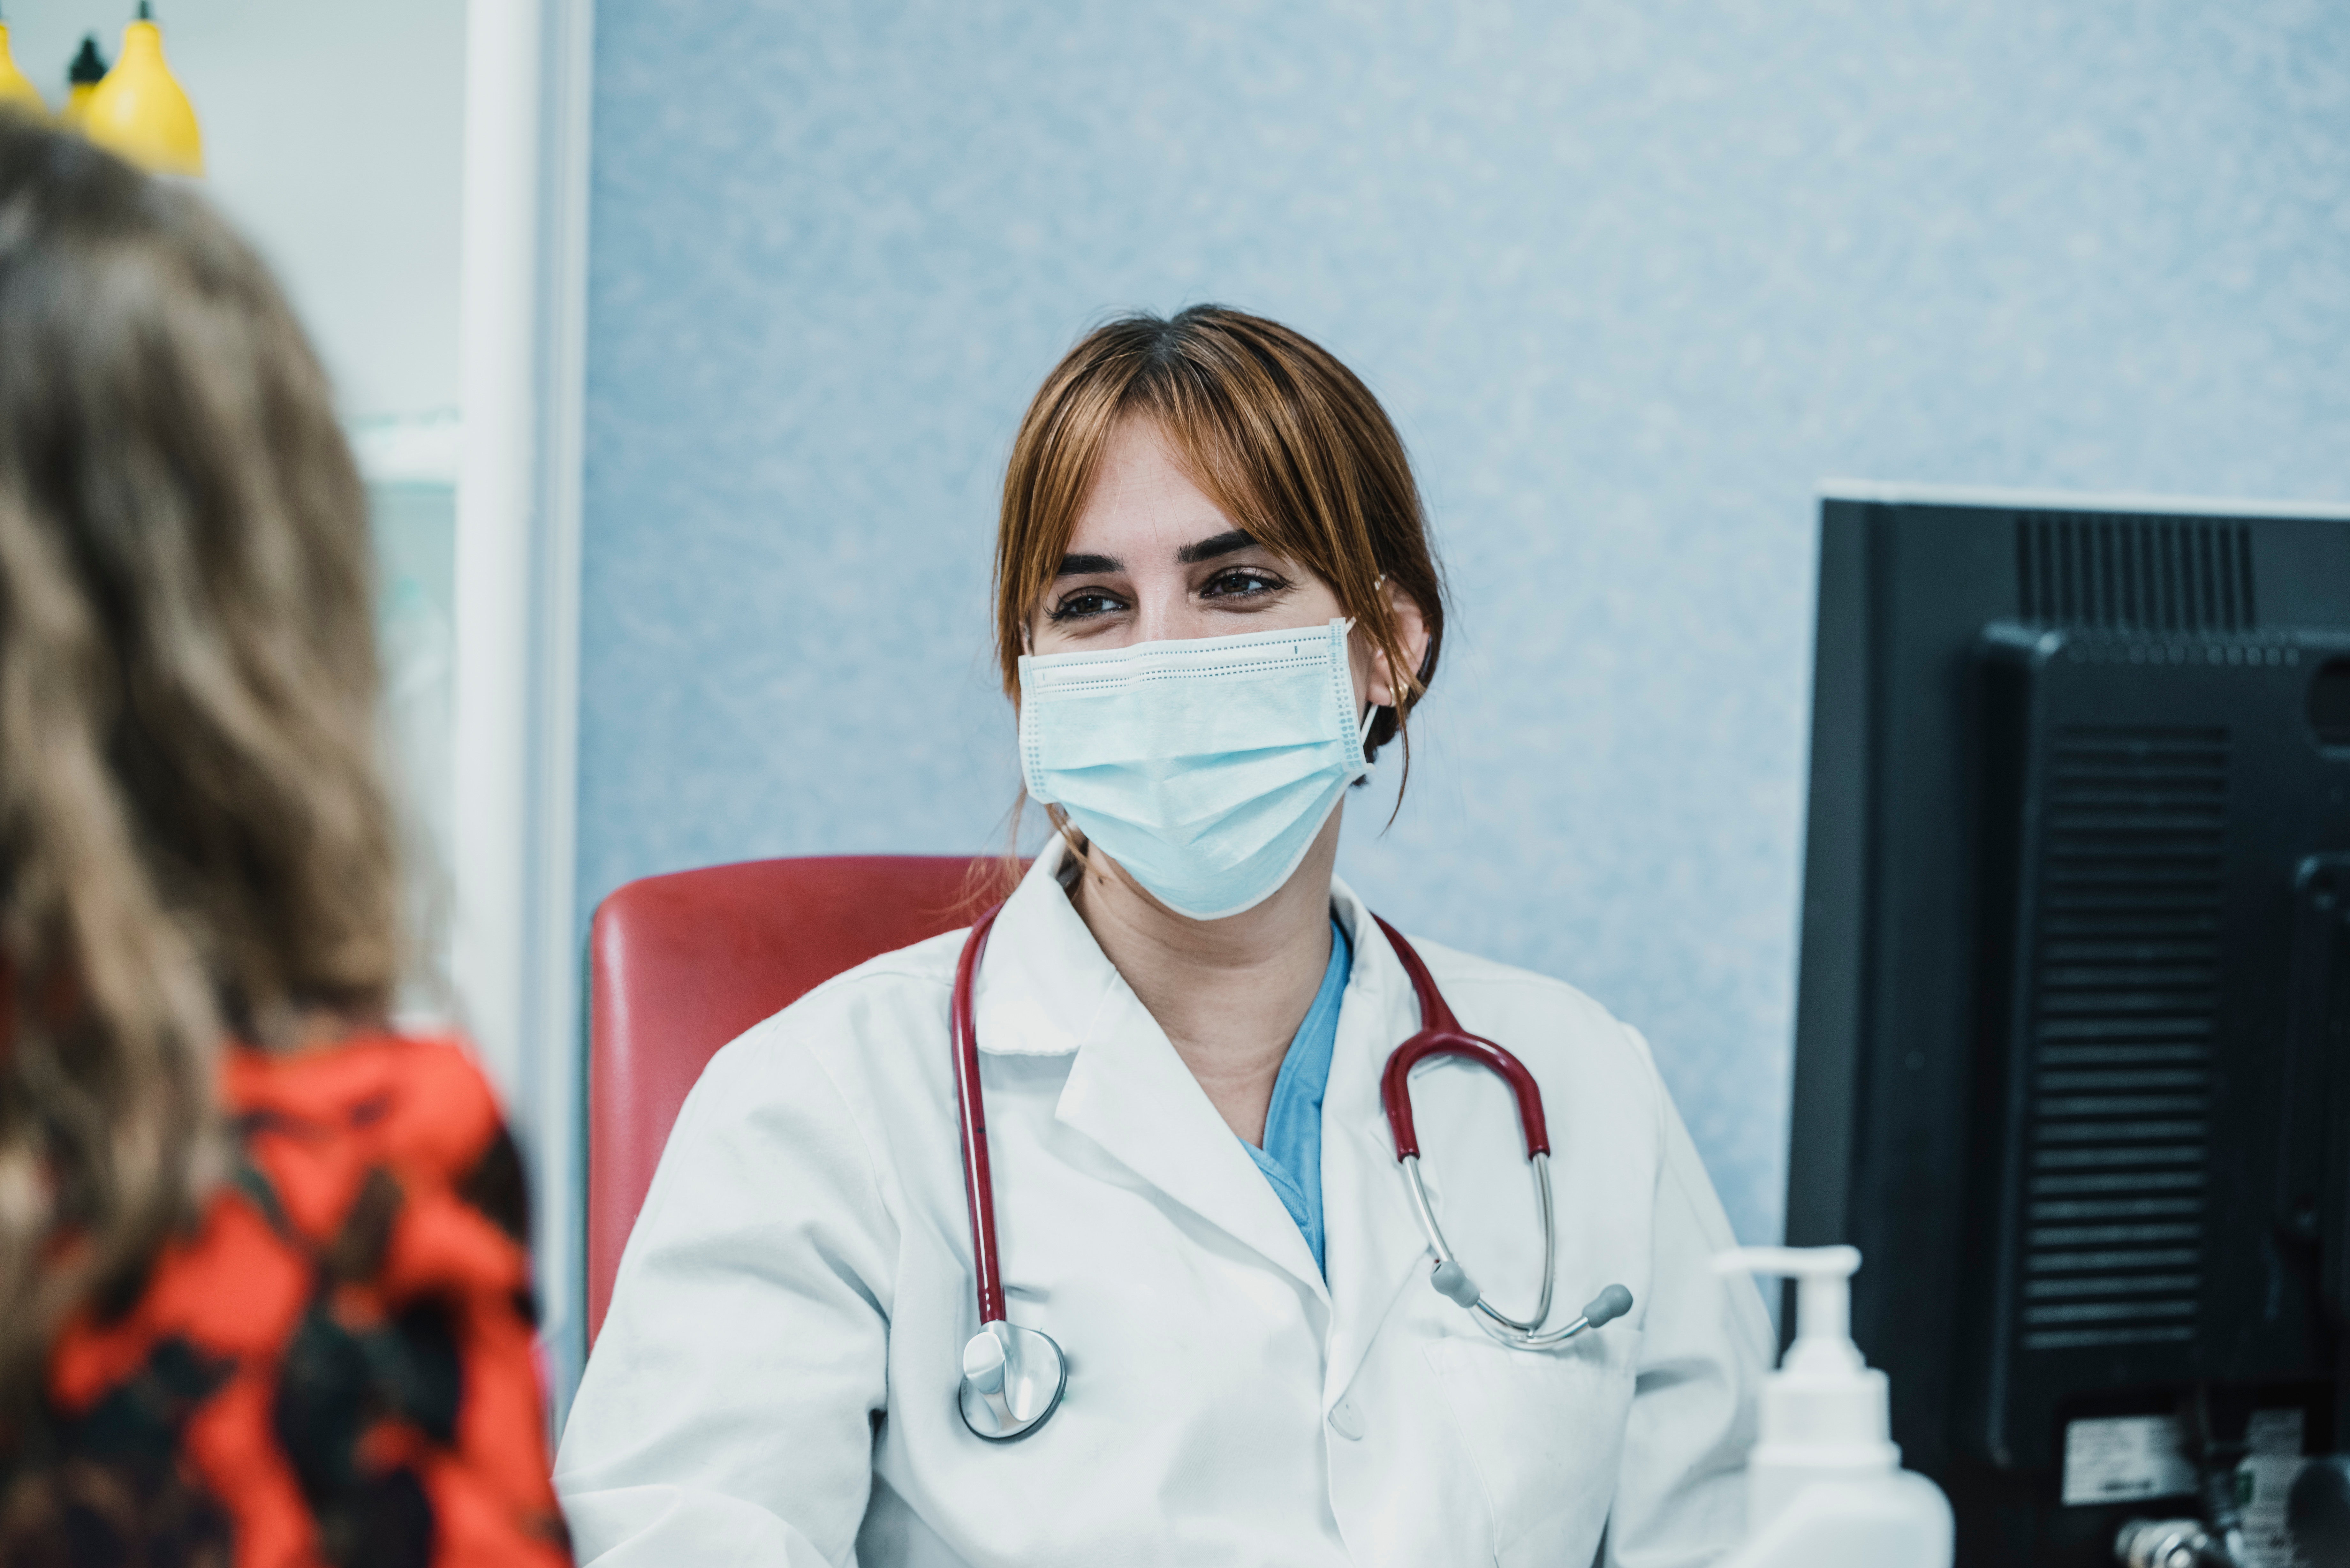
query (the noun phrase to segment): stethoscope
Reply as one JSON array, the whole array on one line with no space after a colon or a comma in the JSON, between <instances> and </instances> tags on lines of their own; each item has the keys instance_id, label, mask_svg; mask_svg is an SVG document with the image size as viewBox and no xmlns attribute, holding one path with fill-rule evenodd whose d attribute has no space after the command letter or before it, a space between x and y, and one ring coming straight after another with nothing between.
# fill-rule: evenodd
<instances>
[{"instance_id":1,"label":"stethoscope","mask_svg":"<svg viewBox=\"0 0 2350 1568\"><path fill-rule=\"evenodd\" d=\"M1393 927L1373 916L1411 980L1423 1027L1390 1054L1380 1084L1382 1101L1416 1213L1435 1257L1430 1282L1438 1292L1466 1309L1487 1334L1515 1349L1546 1349L1612 1321L1629 1310L1634 1298L1622 1284L1609 1284L1571 1323L1553 1331L1541 1330L1551 1306L1556 1236L1546 1125L1538 1085L1522 1063L1502 1046L1461 1030L1419 955ZM1506 1081L1515 1098L1545 1238L1541 1297L1530 1322L1511 1318L1490 1304L1448 1244L1424 1185L1409 1084L1411 1070L1427 1057L1459 1056L1488 1067ZM1035 1431L1056 1411L1068 1382L1066 1355L1050 1335L1008 1323L1000 1271L972 1001L974 976L1000 905L977 920L961 952L951 1002L951 1029L981 1329L964 1346L959 1401L963 1421L976 1436L991 1441L1012 1441Z\"/></svg>"}]
</instances>

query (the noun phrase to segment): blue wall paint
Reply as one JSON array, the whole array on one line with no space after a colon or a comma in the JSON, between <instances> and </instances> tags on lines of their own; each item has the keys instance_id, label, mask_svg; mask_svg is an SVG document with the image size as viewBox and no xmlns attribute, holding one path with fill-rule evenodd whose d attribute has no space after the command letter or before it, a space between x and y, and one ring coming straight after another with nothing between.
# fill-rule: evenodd
<instances>
[{"instance_id":1,"label":"blue wall paint","mask_svg":"<svg viewBox=\"0 0 2350 1568\"><path fill-rule=\"evenodd\" d=\"M1017 779L983 619L994 485L1019 410L1056 355L1104 312L1219 299L1274 315L1325 340L1385 398L1416 452L1453 581L1457 618L1401 819L1381 836L1384 800L1357 803L1341 869L1407 928L1575 981L1648 1032L1743 1236L1774 1237L1781 1213L1808 686L1814 482L1821 474L2297 497L2350 495L2350 10L2324 0L2081 4L1253 4L1233 0L1071 5L684 2L604 6L598 24L581 786L582 909L630 877L741 857L851 850L956 850L995 841Z\"/></svg>"}]
</instances>

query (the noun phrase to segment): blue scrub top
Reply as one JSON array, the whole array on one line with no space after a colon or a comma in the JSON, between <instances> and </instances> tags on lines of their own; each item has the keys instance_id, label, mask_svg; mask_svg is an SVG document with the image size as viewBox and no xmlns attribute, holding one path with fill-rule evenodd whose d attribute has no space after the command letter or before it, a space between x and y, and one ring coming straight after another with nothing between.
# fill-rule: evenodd
<instances>
[{"instance_id":1,"label":"blue scrub top","mask_svg":"<svg viewBox=\"0 0 2350 1568\"><path fill-rule=\"evenodd\" d=\"M1351 945L1344 927L1334 917L1331 952L1321 985L1283 1061L1270 1103L1261 1147L1241 1140L1301 1230L1318 1267L1326 1273L1320 1164L1322 1109L1334 1052L1343 993L1351 967Z\"/></svg>"}]
</instances>

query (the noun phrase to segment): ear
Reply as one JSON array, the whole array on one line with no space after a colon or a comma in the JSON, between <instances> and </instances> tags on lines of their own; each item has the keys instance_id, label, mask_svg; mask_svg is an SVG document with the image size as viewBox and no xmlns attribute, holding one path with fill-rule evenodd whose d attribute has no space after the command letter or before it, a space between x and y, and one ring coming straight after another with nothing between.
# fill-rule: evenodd
<instances>
[{"instance_id":1,"label":"ear","mask_svg":"<svg viewBox=\"0 0 2350 1568\"><path fill-rule=\"evenodd\" d=\"M1416 676L1425 662L1430 639L1425 618L1418 602L1391 580L1381 585L1412 675ZM1397 687L1383 650L1373 649L1367 696L1373 705L1398 707Z\"/></svg>"}]
</instances>

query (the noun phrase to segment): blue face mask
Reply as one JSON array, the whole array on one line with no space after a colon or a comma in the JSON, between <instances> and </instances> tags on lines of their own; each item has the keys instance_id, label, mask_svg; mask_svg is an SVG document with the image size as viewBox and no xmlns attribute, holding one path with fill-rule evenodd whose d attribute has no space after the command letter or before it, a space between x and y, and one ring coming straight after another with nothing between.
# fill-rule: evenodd
<instances>
[{"instance_id":1,"label":"blue face mask","mask_svg":"<svg viewBox=\"0 0 2350 1568\"><path fill-rule=\"evenodd\" d=\"M1191 918L1208 920L1239 913L1268 898L1294 873L1348 784L1368 774L1347 656L1348 621L1335 619L1324 627L1022 658L1020 743L1024 783L1032 798L1061 805L1078 827L1163 904Z\"/></svg>"}]
</instances>

